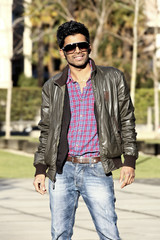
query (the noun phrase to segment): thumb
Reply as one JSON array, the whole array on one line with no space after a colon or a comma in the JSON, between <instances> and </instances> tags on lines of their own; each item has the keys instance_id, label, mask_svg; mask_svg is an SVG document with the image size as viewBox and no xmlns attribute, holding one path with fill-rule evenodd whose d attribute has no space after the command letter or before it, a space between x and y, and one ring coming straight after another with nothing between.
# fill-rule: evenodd
<instances>
[{"instance_id":1,"label":"thumb","mask_svg":"<svg viewBox=\"0 0 160 240\"><path fill-rule=\"evenodd\" d=\"M45 181L42 180L41 183L41 190L45 191L46 190L45 185Z\"/></svg>"},{"instance_id":2,"label":"thumb","mask_svg":"<svg viewBox=\"0 0 160 240\"><path fill-rule=\"evenodd\" d=\"M120 183L123 181L125 174L122 168L120 174L120 180L119 178Z\"/></svg>"}]
</instances>

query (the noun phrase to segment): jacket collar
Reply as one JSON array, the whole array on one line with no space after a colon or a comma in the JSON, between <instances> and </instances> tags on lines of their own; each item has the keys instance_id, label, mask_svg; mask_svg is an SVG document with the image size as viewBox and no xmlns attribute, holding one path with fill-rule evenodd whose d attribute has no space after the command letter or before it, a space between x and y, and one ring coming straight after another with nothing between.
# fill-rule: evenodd
<instances>
[{"instance_id":1,"label":"jacket collar","mask_svg":"<svg viewBox=\"0 0 160 240\"><path fill-rule=\"evenodd\" d=\"M55 83L59 85L61 87L66 84L66 83L68 76L69 65L67 65L63 70L61 75L56 81L55 79ZM96 66L94 61L92 60L94 59L88 59L91 60L92 68L94 73L96 70Z\"/></svg>"}]
</instances>

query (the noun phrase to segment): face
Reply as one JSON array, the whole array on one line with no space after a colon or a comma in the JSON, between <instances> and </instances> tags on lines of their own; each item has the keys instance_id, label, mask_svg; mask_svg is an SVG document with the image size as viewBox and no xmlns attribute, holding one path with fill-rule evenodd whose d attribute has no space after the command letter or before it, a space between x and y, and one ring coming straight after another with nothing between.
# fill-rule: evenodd
<instances>
[{"instance_id":1,"label":"face","mask_svg":"<svg viewBox=\"0 0 160 240\"><path fill-rule=\"evenodd\" d=\"M61 48L60 52L61 56L65 58L67 60L68 64L72 66L77 68L81 68L85 66L88 62L89 57L89 53L88 49L82 49L82 50L77 47L79 46L77 46L74 52L69 54L64 51ZM66 37L64 43L64 47L69 44L77 43L82 42L86 42L86 39L84 35L80 34L76 34L74 35L70 35ZM89 44L89 48L90 50L90 46Z\"/></svg>"}]
</instances>

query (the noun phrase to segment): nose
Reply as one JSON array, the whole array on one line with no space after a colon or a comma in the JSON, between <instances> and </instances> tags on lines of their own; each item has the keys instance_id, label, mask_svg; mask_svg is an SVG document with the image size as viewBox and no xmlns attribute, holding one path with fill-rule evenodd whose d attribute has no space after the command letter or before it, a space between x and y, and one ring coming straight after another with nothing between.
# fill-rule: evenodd
<instances>
[{"instance_id":1,"label":"nose","mask_svg":"<svg viewBox=\"0 0 160 240\"><path fill-rule=\"evenodd\" d=\"M75 52L80 53L78 52L82 52L81 51L77 45L75 51Z\"/></svg>"}]
</instances>

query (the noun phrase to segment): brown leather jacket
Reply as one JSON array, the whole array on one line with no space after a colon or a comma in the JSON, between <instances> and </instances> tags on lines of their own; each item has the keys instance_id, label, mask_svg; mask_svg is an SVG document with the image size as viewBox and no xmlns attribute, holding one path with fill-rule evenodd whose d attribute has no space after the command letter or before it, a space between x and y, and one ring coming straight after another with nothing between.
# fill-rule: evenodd
<instances>
[{"instance_id":1,"label":"brown leather jacket","mask_svg":"<svg viewBox=\"0 0 160 240\"><path fill-rule=\"evenodd\" d=\"M93 69L91 77L92 84L95 100L95 111L99 140L101 161L105 172L108 173L122 166L129 166L135 168L135 162L138 156L136 140L134 108L131 101L129 91L123 73L117 69L112 67L108 67L96 66L92 59L92 67ZM67 134L70 119L69 112L69 98L66 94L66 82L68 75L68 65L61 73L56 75L45 83L43 87L42 94L41 119L39 123L39 127L41 131L40 138L40 142L38 150L35 154L34 165L36 168L36 175L44 173L44 175L47 169L47 176L53 181L55 181L56 169L56 164L58 155L65 160L68 151ZM124 162L122 165L121 157L122 153L124 157Z\"/></svg>"}]
</instances>

